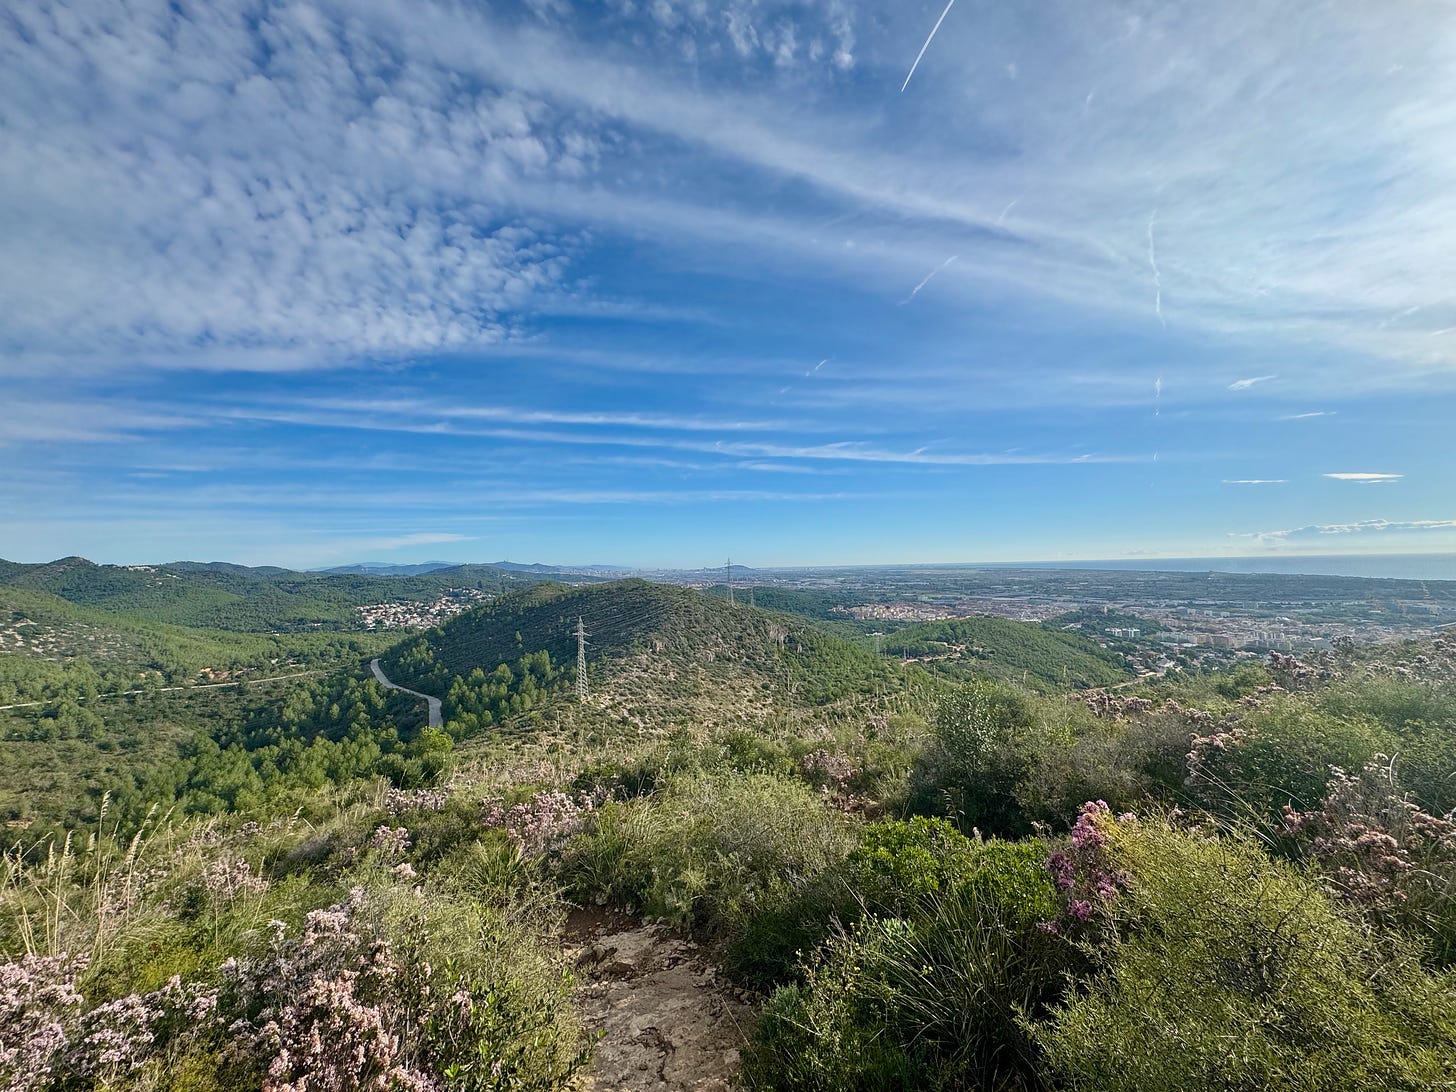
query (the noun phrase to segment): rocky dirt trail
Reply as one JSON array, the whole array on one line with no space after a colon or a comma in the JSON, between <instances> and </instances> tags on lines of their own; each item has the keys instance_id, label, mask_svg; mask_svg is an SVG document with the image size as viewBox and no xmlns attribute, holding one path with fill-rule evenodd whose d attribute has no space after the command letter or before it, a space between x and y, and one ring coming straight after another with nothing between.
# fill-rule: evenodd
<instances>
[{"instance_id":1,"label":"rocky dirt trail","mask_svg":"<svg viewBox=\"0 0 1456 1092\"><path fill-rule=\"evenodd\" d=\"M580 1087L585 1092L726 1092L732 1087L741 1049L753 1024L753 1009L719 973L702 949L661 926L598 910L574 911L567 924L567 952L577 963L580 985L576 1001L590 1031L604 1033L596 1047L591 1071Z\"/></svg>"}]
</instances>

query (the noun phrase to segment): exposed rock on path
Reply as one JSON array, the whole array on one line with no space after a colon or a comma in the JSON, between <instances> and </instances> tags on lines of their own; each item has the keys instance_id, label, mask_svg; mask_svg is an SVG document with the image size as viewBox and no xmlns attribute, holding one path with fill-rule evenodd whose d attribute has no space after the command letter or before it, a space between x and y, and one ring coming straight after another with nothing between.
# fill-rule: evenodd
<instances>
[{"instance_id":1,"label":"exposed rock on path","mask_svg":"<svg viewBox=\"0 0 1456 1092\"><path fill-rule=\"evenodd\" d=\"M663 927L597 911L575 911L568 923L568 951L577 961L580 982L577 1003L588 1029L605 1033L595 1048L593 1066L581 1089L601 1092L727 1092L738 1065L739 1052L752 1025L753 1013L697 947Z\"/></svg>"}]
</instances>

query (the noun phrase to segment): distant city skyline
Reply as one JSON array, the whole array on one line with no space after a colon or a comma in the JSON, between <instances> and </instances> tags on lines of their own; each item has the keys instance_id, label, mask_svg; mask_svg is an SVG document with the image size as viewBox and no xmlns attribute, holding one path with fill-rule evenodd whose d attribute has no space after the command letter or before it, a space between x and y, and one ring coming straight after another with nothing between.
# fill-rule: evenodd
<instances>
[{"instance_id":1,"label":"distant city skyline","mask_svg":"<svg viewBox=\"0 0 1456 1092\"><path fill-rule=\"evenodd\" d=\"M693 569L730 556L765 566L1456 553L1456 209L1456 33L1426 5L1248 0L1227 4L748 1L223 0L203 5L124 0L18 0L0 15L0 558L144 563L183 558L308 567L468 556Z\"/></svg>"}]
</instances>

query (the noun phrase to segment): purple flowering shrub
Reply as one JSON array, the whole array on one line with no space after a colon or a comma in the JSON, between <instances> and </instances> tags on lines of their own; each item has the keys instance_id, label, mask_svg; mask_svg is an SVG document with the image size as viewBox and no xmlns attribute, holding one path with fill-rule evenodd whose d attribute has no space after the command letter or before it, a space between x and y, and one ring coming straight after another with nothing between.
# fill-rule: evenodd
<instances>
[{"instance_id":1,"label":"purple flowering shrub","mask_svg":"<svg viewBox=\"0 0 1456 1092\"><path fill-rule=\"evenodd\" d=\"M373 1092L430 1087L426 1074L404 1050L400 1030L410 1001L400 982L405 973L389 941L360 919L365 894L356 888L342 904L310 912L299 935L290 938L285 923L275 921L269 954L257 960L228 959L223 968L223 1005L233 1018L228 1030L236 1049L264 1073L263 1087L271 1092L331 1092L348 1089Z\"/></svg>"},{"instance_id":2,"label":"purple flowering shrub","mask_svg":"<svg viewBox=\"0 0 1456 1092\"><path fill-rule=\"evenodd\" d=\"M391 815L396 817L415 812L438 812L444 809L449 801L451 793L448 787L425 788L409 790L390 787L386 790L383 801L383 808Z\"/></svg>"},{"instance_id":3,"label":"purple flowering shrub","mask_svg":"<svg viewBox=\"0 0 1456 1092\"><path fill-rule=\"evenodd\" d=\"M65 955L55 957L28 955L18 961L0 965L0 1078L4 1092L16 1092L43 1087L62 1059L62 1054L75 1031L84 1000L75 982L86 961Z\"/></svg>"},{"instance_id":4,"label":"purple flowering shrub","mask_svg":"<svg viewBox=\"0 0 1456 1092\"><path fill-rule=\"evenodd\" d=\"M1083 803L1066 845L1050 853L1046 860L1046 867L1061 898L1062 908L1059 917L1040 923L1042 931L1053 933L1081 926L1100 918L1127 887L1131 879L1128 873L1114 865L1109 850L1109 840L1115 825L1108 805L1101 800ZM1116 823L1129 823L1134 821L1130 814L1117 817Z\"/></svg>"},{"instance_id":5,"label":"purple flowering shrub","mask_svg":"<svg viewBox=\"0 0 1456 1092\"><path fill-rule=\"evenodd\" d=\"M487 908L434 876L428 893L406 856L417 853L411 827L379 821L379 811L354 807L324 825L254 826L222 834L214 823L162 828L149 843L111 843L103 832L74 849L66 842L51 853L8 855L0 879L0 954L0 971L0 1092L71 1092L75 1089L302 1092L543 1089L564 1087L584 1062L583 1038L570 1002L571 984L557 946L542 935L555 920L546 902ZM363 877L370 887L312 912L337 880ZM316 841L326 848L312 866L279 867L299 845ZM410 819L439 814L414 807Z\"/></svg>"},{"instance_id":6,"label":"purple flowering shrub","mask_svg":"<svg viewBox=\"0 0 1456 1092\"><path fill-rule=\"evenodd\" d=\"M575 834L583 830L593 814L606 799L601 792L570 794L556 790L540 791L527 799L508 806L498 801L484 801L481 807L481 819L485 827L505 831L525 855L535 856L559 848Z\"/></svg>"}]
</instances>

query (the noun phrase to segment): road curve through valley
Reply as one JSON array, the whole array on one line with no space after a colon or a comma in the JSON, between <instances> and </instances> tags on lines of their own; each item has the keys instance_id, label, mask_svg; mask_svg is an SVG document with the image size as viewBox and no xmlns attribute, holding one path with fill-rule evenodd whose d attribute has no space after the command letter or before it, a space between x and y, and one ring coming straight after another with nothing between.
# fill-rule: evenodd
<instances>
[{"instance_id":1,"label":"road curve through valley","mask_svg":"<svg viewBox=\"0 0 1456 1092\"><path fill-rule=\"evenodd\" d=\"M381 667L379 658L374 658L370 664L371 671L381 687L391 690L397 690L425 700L428 704L428 727L433 728L440 728L442 721L442 704L441 699L409 689L394 683L386 676Z\"/></svg>"}]
</instances>

